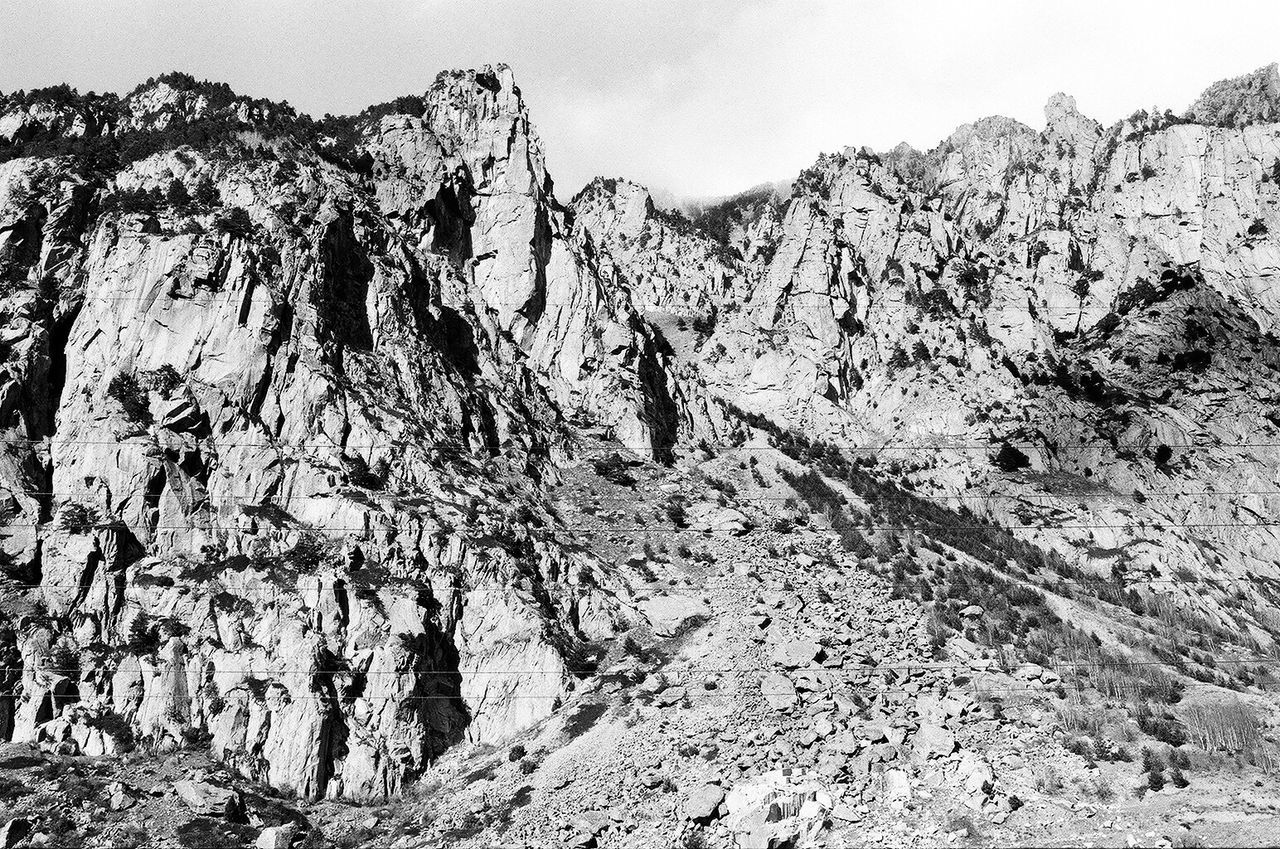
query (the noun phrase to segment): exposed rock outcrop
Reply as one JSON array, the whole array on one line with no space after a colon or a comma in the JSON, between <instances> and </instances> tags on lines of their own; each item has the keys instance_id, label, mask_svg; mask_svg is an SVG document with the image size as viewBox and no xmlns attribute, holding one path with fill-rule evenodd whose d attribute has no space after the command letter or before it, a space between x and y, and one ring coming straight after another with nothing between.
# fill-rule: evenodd
<instances>
[{"instance_id":1,"label":"exposed rock outcrop","mask_svg":"<svg viewBox=\"0 0 1280 849\"><path fill-rule=\"evenodd\" d=\"M424 94L324 122L173 74L119 98L53 90L0 99L0 551L0 736L67 753L113 754L143 737L160 752L206 736L214 756L241 775L313 798L393 796L455 742L495 743L542 722L573 692L585 649L642 620L659 638L677 640L710 609L692 594L639 592L551 506L549 491L588 428L660 463L704 439L700 453L741 446L749 419L829 440L858 462L839 468L851 491L810 504L835 519L846 507L876 544L894 552L901 522L969 522L978 531L1010 526L998 559L1035 550L1078 583L1110 577L1120 600L1247 651L1273 651L1277 636L1267 582L1280 576L1266 498L1273 493L1279 393L1280 143L1274 67L1209 90L1185 118L1141 113L1105 130L1059 93L1048 101L1043 132L999 116L962 126L933 151L852 149L822 157L795 180L785 203L770 192L708 224L658 209L645 189L624 180L595 180L563 207L509 68L443 73ZM772 777L762 795L708 783L689 810L701 825L725 815L751 840L794 840L823 828L833 800ZM939 705L906 732L872 724L868 746L909 746L921 768L947 760L978 807L995 807L990 765L961 753ZM826 688L827 645L797 635L745 687L766 715L789 712ZM775 520L716 499L685 511L677 486L664 510L674 525L733 540ZM902 803L913 790L897 767L882 773L882 797ZM695 689L681 685L652 690L659 707L679 706ZM805 748L835 731L828 717L815 717ZM833 742L827 765L846 769L849 753ZM959 620L981 620L986 609L965 600Z\"/></svg>"},{"instance_id":2,"label":"exposed rock outcrop","mask_svg":"<svg viewBox=\"0 0 1280 849\"><path fill-rule=\"evenodd\" d=\"M586 410L642 444L675 435L654 425L650 391L665 380L653 341L572 249L510 72L442 75L425 99L424 114L363 118L352 125L361 137L345 166L322 135L314 152L270 133L283 113L210 88L163 80L128 95L94 134L123 161L115 171L86 170L81 157L18 156L0 166L0 214L4 215L5 448L7 607L20 631L22 697L5 713L6 738L69 740L75 733L45 729L71 703L108 707L138 735L175 745L194 729L211 733L213 750L243 774L309 796L379 797L393 792L456 739L498 740L549 714L570 680L566 659L580 642L609 635L626 614L602 563L559 539L535 489L552 453L566 449L565 414ZM213 114L233 124L230 155L168 144ZM9 102L5 127L26 127L46 112Z\"/></svg>"},{"instance_id":3,"label":"exposed rock outcrop","mask_svg":"<svg viewBox=\"0 0 1280 849\"><path fill-rule=\"evenodd\" d=\"M1225 127L1240 127L1260 123L1273 123L1280 119L1280 66L1273 63L1244 76L1220 81L1207 88L1188 111L1188 117L1196 122Z\"/></svg>"}]
</instances>

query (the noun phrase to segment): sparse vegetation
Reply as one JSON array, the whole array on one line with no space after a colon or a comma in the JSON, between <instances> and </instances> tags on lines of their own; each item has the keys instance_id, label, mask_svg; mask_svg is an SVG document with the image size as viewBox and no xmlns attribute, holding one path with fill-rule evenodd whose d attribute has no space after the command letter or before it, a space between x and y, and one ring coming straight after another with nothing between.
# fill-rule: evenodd
<instances>
[{"instance_id":1,"label":"sparse vegetation","mask_svg":"<svg viewBox=\"0 0 1280 849\"><path fill-rule=\"evenodd\" d=\"M60 507L57 516L57 521L59 525L72 533L88 533L94 529L100 521L96 509L76 502L67 502Z\"/></svg>"},{"instance_id":2,"label":"sparse vegetation","mask_svg":"<svg viewBox=\"0 0 1280 849\"><path fill-rule=\"evenodd\" d=\"M146 390L133 372L123 372L114 376L108 384L107 395L118 403L129 421L145 427L153 422Z\"/></svg>"},{"instance_id":3,"label":"sparse vegetation","mask_svg":"<svg viewBox=\"0 0 1280 849\"><path fill-rule=\"evenodd\" d=\"M141 374L137 380L139 386L158 393L167 399L185 382L177 371L171 364L165 364L157 369Z\"/></svg>"},{"instance_id":4,"label":"sparse vegetation","mask_svg":"<svg viewBox=\"0 0 1280 849\"><path fill-rule=\"evenodd\" d=\"M864 527L913 528L940 550L947 546L980 561L1006 568L1011 561L1028 573L1049 572L1077 581L1084 576L1055 554L1042 551L963 509L954 511L916 495L873 473L873 466L850 462L835 445L811 442L764 419L734 409L740 419L770 433L775 446L810 469L802 475L783 477L811 507L825 511L846 547L863 558L876 553L861 532ZM1056 657L1073 660L1097 654L1097 643L1053 612L1041 591L998 574L995 570L943 560L926 575L914 559L892 556L898 545L891 535L885 535L885 562L890 562L895 596L922 598L926 583L941 627L950 632L959 632L975 642L996 647L1011 643L1031 661L1044 664ZM854 513L823 477L834 478L872 506L870 515ZM973 603L984 608L985 624L981 630L967 625L959 610Z\"/></svg>"},{"instance_id":5,"label":"sparse vegetation","mask_svg":"<svg viewBox=\"0 0 1280 849\"><path fill-rule=\"evenodd\" d=\"M634 462L623 457L617 452L613 452L592 460L592 466L597 475L619 486L634 487L637 481L631 472Z\"/></svg>"},{"instance_id":6,"label":"sparse vegetation","mask_svg":"<svg viewBox=\"0 0 1280 849\"><path fill-rule=\"evenodd\" d=\"M1027 455L1015 446L1005 441L991 461L1004 472L1013 472L1030 466L1030 460Z\"/></svg>"},{"instance_id":7,"label":"sparse vegetation","mask_svg":"<svg viewBox=\"0 0 1280 849\"><path fill-rule=\"evenodd\" d=\"M692 223L720 244L729 245L731 236L735 228L748 226L769 210L780 214L785 205L785 199L779 197L772 186L759 186L702 209L693 215Z\"/></svg>"},{"instance_id":8,"label":"sparse vegetation","mask_svg":"<svg viewBox=\"0 0 1280 849\"><path fill-rule=\"evenodd\" d=\"M1187 737L1197 746L1205 750L1241 756L1254 763L1269 770L1274 769L1277 756L1262 737L1261 722L1256 712L1242 701L1236 700L1219 704L1197 704L1184 706L1179 710L1184 718Z\"/></svg>"},{"instance_id":9,"label":"sparse vegetation","mask_svg":"<svg viewBox=\"0 0 1280 849\"><path fill-rule=\"evenodd\" d=\"M251 844L258 834L258 830L247 824L236 823L202 817L198 817L179 826L176 831L178 845L184 849L240 849Z\"/></svg>"},{"instance_id":10,"label":"sparse vegetation","mask_svg":"<svg viewBox=\"0 0 1280 849\"><path fill-rule=\"evenodd\" d=\"M1187 740L1186 733L1182 724L1174 715L1166 711L1153 711L1146 702L1140 702L1134 712L1140 729L1145 733L1158 740L1171 746L1182 746Z\"/></svg>"},{"instance_id":11,"label":"sparse vegetation","mask_svg":"<svg viewBox=\"0 0 1280 849\"><path fill-rule=\"evenodd\" d=\"M382 490L386 485L390 469L390 464L386 458L380 458L372 468L363 457L357 455L344 455L341 460L348 482L353 486L376 491ZM530 522L531 518L526 515L514 517L516 521ZM527 505L519 505L527 510Z\"/></svg>"},{"instance_id":12,"label":"sparse vegetation","mask_svg":"<svg viewBox=\"0 0 1280 849\"><path fill-rule=\"evenodd\" d=\"M77 169L87 175L100 175L116 171L131 163L160 152L188 148L211 153L226 148L251 150L245 135L274 139L293 147L300 154L313 156L361 173L370 167L367 155L360 151L357 126L385 109L415 98L406 98L369 109L359 115L343 117L326 116L319 121L300 114L286 104L236 95L226 84L197 80L186 74L170 73L149 80L123 98L113 94L82 94L64 85L0 96L0 109L25 108L36 103L62 112L63 118L47 126L39 125L0 143L0 163L19 157L71 157ZM159 83L204 97L206 105L203 115L169 122L163 126L117 131L112 128L129 112L129 97ZM62 131L76 119L82 122L86 131L76 136ZM196 194L196 201L205 205L208 199Z\"/></svg>"},{"instance_id":13,"label":"sparse vegetation","mask_svg":"<svg viewBox=\"0 0 1280 849\"><path fill-rule=\"evenodd\" d=\"M1034 774L1034 785L1036 790L1046 795L1056 796L1063 792L1065 785L1058 771L1052 766L1045 766Z\"/></svg>"},{"instance_id":14,"label":"sparse vegetation","mask_svg":"<svg viewBox=\"0 0 1280 849\"><path fill-rule=\"evenodd\" d=\"M1175 704L1181 699L1185 686L1183 682L1173 677L1160 668L1147 663L1131 663L1108 651L1101 651L1097 654L1099 661L1097 666L1088 670L1091 682L1104 696L1136 702L1154 701L1166 704Z\"/></svg>"},{"instance_id":15,"label":"sparse vegetation","mask_svg":"<svg viewBox=\"0 0 1280 849\"><path fill-rule=\"evenodd\" d=\"M175 178L170 181L165 194L165 200L170 206L181 209L187 207L191 202L191 196L182 180Z\"/></svg>"}]
</instances>

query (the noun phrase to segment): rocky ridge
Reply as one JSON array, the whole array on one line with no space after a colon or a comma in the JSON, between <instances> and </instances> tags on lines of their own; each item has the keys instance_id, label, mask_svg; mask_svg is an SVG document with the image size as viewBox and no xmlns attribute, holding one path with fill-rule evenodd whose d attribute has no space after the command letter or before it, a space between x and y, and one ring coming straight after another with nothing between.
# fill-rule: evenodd
<instances>
[{"instance_id":1,"label":"rocky ridge","mask_svg":"<svg viewBox=\"0 0 1280 849\"><path fill-rule=\"evenodd\" d=\"M1164 778L1195 751L1195 786L1243 798L1219 768L1227 757L1249 770L1273 764L1269 658L1275 647L1274 433L1280 157L1273 68L1213 86L1186 116L1139 114L1105 129L1055 94L1042 133L998 116L961 127L933 151L845 149L800 174L783 209L765 202L708 233L626 181L598 179L562 206L510 69L443 73L426 93L321 122L178 74L152 80L121 99L54 89L0 98L1 426L4 488L0 738L14 742L5 762L54 795L72 779L119 822L87 838L117 844L136 804L166 823L184 809L200 824L172 822L171 839L193 847L215 832L272 846L340 837L352 845L647 845L670 840L749 846L1073 837L1109 803L1139 745L1150 798L1123 815L1159 822ZM136 770L110 783L83 774L82 755L107 765L154 757L173 788L144 792ZM1089 793L1056 831L1035 828L1068 780ZM6 825L9 845L60 829L31 811ZM354 829L337 800L389 805ZM315 801L304 813L278 804L246 780ZM197 749L212 759L199 773L173 769L173 754ZM1226 709L1246 718L1230 740L1207 718ZM1207 823L1230 805L1196 802ZM21 806L48 799L2 787Z\"/></svg>"}]
</instances>

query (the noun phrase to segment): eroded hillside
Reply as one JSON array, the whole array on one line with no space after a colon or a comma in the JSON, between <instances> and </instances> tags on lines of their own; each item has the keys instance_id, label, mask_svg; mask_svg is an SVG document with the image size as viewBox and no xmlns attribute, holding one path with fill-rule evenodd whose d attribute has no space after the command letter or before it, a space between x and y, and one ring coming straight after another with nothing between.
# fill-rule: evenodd
<instances>
[{"instance_id":1,"label":"eroded hillside","mask_svg":"<svg viewBox=\"0 0 1280 849\"><path fill-rule=\"evenodd\" d=\"M4 518L0 585L0 803L13 809L4 845L741 846L1260 840L1275 829L1275 804L1257 790L1273 780L1279 560L1273 506L1277 498L1280 143L1274 67L1213 86L1184 116L1139 114L1105 129L1055 94L1042 132L998 116L963 126L934 150L827 154L792 182L790 199L749 192L690 222L624 179L598 179L561 205L519 89L505 68L441 74L426 93L323 121L174 73L124 95L82 96L64 87L0 98L0 433Z\"/></svg>"}]
</instances>

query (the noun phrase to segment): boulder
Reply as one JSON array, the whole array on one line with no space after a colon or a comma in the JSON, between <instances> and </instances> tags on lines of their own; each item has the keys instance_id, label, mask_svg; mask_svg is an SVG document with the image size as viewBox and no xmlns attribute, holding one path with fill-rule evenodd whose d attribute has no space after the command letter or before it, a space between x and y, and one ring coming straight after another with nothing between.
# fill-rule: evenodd
<instances>
[{"instance_id":1,"label":"boulder","mask_svg":"<svg viewBox=\"0 0 1280 849\"><path fill-rule=\"evenodd\" d=\"M598 835L606 830L610 823L609 817L606 812L597 810L583 811L573 819L572 824L577 831L594 835Z\"/></svg>"},{"instance_id":2,"label":"boulder","mask_svg":"<svg viewBox=\"0 0 1280 849\"><path fill-rule=\"evenodd\" d=\"M32 824L30 820L21 817L17 817L8 820L0 829L0 849L12 849L32 833Z\"/></svg>"},{"instance_id":3,"label":"boulder","mask_svg":"<svg viewBox=\"0 0 1280 849\"><path fill-rule=\"evenodd\" d=\"M807 845L817 838L827 825L827 813L833 808L832 798L819 782L799 776L789 776L776 770L734 785L725 798L726 816L725 825L734 835L736 846L740 849L783 849L790 846Z\"/></svg>"},{"instance_id":4,"label":"boulder","mask_svg":"<svg viewBox=\"0 0 1280 849\"><path fill-rule=\"evenodd\" d=\"M726 507L711 510L694 523L694 529L732 535L741 535L747 533L755 525L740 511L733 508Z\"/></svg>"},{"instance_id":5,"label":"boulder","mask_svg":"<svg viewBox=\"0 0 1280 849\"><path fill-rule=\"evenodd\" d=\"M995 775L989 763L981 756L971 751L966 751L961 754L957 770L957 778L968 795L984 798L989 791L983 788L990 788L994 785Z\"/></svg>"},{"instance_id":6,"label":"boulder","mask_svg":"<svg viewBox=\"0 0 1280 849\"><path fill-rule=\"evenodd\" d=\"M880 721L868 721L861 726L858 730L859 736L868 743L878 743L887 740L890 731L890 727L886 722Z\"/></svg>"},{"instance_id":7,"label":"boulder","mask_svg":"<svg viewBox=\"0 0 1280 849\"><path fill-rule=\"evenodd\" d=\"M903 769L890 769L885 772L883 777L884 793L884 799L889 802L910 800L911 796L910 777Z\"/></svg>"},{"instance_id":8,"label":"boulder","mask_svg":"<svg viewBox=\"0 0 1280 849\"><path fill-rule=\"evenodd\" d=\"M1017 677L1030 681L1038 681L1046 671L1041 665L1034 663L1025 663L1018 667L1015 673Z\"/></svg>"},{"instance_id":9,"label":"boulder","mask_svg":"<svg viewBox=\"0 0 1280 849\"><path fill-rule=\"evenodd\" d=\"M199 407L193 398L185 397L177 397L172 399L166 399L160 411L158 418L162 426L170 430L180 432L192 432L198 430L204 421Z\"/></svg>"},{"instance_id":10,"label":"boulder","mask_svg":"<svg viewBox=\"0 0 1280 849\"><path fill-rule=\"evenodd\" d=\"M685 595L670 594L655 596L640 603L640 611L650 623L656 636L673 637L702 620L710 613L707 606L698 599Z\"/></svg>"},{"instance_id":11,"label":"boulder","mask_svg":"<svg viewBox=\"0 0 1280 849\"><path fill-rule=\"evenodd\" d=\"M704 784L694 790L687 798L685 802L685 813L693 821L701 825L706 825L718 817L721 805L725 798L725 792L723 788L714 784Z\"/></svg>"},{"instance_id":12,"label":"boulder","mask_svg":"<svg viewBox=\"0 0 1280 849\"><path fill-rule=\"evenodd\" d=\"M292 822L281 825L264 828L260 833L255 842L256 849L290 849L298 830L297 824Z\"/></svg>"},{"instance_id":13,"label":"boulder","mask_svg":"<svg viewBox=\"0 0 1280 849\"><path fill-rule=\"evenodd\" d=\"M771 659L779 665L787 669L794 669L809 666L821 657L823 650L821 645L811 640L796 639L783 642L775 646L771 652Z\"/></svg>"},{"instance_id":14,"label":"boulder","mask_svg":"<svg viewBox=\"0 0 1280 849\"><path fill-rule=\"evenodd\" d=\"M665 689L656 696L656 701L660 706L668 707L681 704L687 698L687 691L685 687L677 686L672 686Z\"/></svg>"},{"instance_id":15,"label":"boulder","mask_svg":"<svg viewBox=\"0 0 1280 849\"><path fill-rule=\"evenodd\" d=\"M937 757L945 757L951 754L956 748L956 740L954 734L942 726L931 723L923 723L917 731L912 742L912 749L914 757L921 762Z\"/></svg>"},{"instance_id":16,"label":"boulder","mask_svg":"<svg viewBox=\"0 0 1280 849\"><path fill-rule=\"evenodd\" d=\"M839 822L848 823L853 823L860 822L863 818L862 814L851 802L843 801L835 805L832 811L832 817Z\"/></svg>"},{"instance_id":17,"label":"boulder","mask_svg":"<svg viewBox=\"0 0 1280 849\"><path fill-rule=\"evenodd\" d=\"M220 817L232 820L240 819L244 814L242 798L238 791L213 785L207 782L190 780L174 781L173 787L178 796L187 807L199 816Z\"/></svg>"},{"instance_id":18,"label":"boulder","mask_svg":"<svg viewBox=\"0 0 1280 849\"><path fill-rule=\"evenodd\" d=\"M798 699L795 685L787 675L772 673L763 678L761 686L762 697L769 706L779 710L785 710L795 705Z\"/></svg>"},{"instance_id":19,"label":"boulder","mask_svg":"<svg viewBox=\"0 0 1280 849\"><path fill-rule=\"evenodd\" d=\"M133 807L137 802L132 788L120 781L110 782L106 789L108 809L112 811L122 811Z\"/></svg>"}]
</instances>

